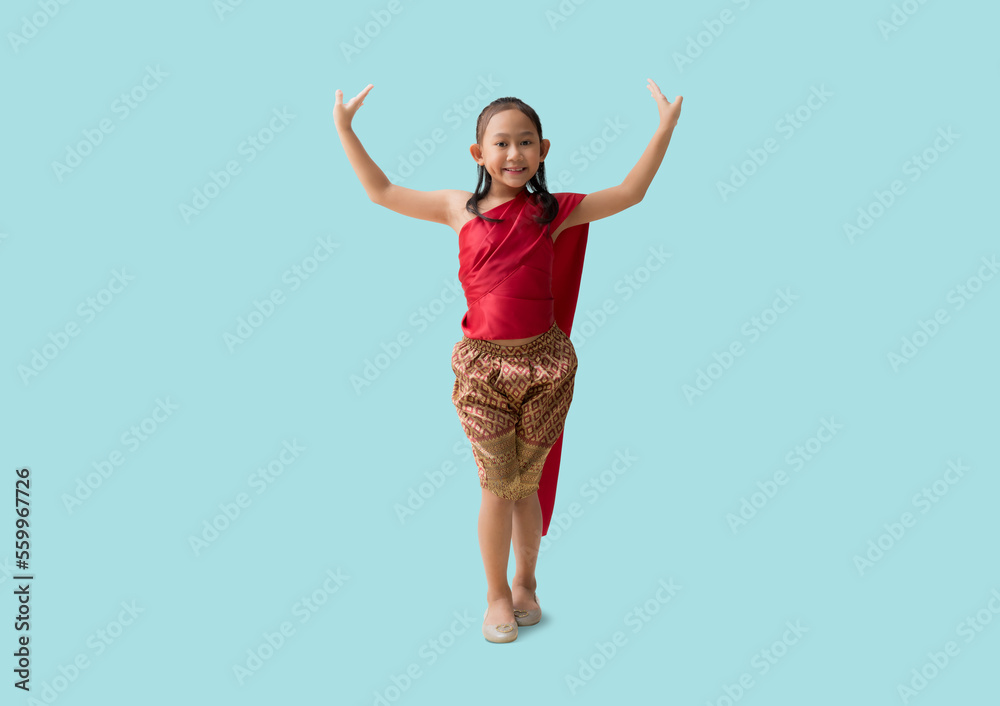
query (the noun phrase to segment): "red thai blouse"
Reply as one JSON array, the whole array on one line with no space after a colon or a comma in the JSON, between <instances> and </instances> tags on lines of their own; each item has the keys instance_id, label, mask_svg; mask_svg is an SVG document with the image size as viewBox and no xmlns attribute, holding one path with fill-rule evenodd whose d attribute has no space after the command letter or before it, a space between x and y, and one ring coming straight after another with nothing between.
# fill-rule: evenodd
<instances>
[{"instance_id":1,"label":"red thai blouse","mask_svg":"<svg viewBox=\"0 0 1000 706\"><path fill-rule=\"evenodd\" d=\"M577 299L588 224L564 230L553 244L551 235L586 195L575 193L553 193L559 204L558 214L550 224L538 224L532 218L542 212L531 193L525 187L512 199L483 213L489 217L503 219L497 224L476 217L466 223L459 232L459 277L466 297L468 309L461 322L463 335L478 339L514 339L531 337L546 332L556 320L568 336Z\"/></svg>"}]
</instances>

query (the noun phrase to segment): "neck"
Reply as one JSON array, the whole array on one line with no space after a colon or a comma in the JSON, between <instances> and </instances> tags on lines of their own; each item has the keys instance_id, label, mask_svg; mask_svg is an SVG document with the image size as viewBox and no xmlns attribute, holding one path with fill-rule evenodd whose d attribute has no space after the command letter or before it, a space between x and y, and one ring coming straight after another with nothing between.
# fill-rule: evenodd
<instances>
[{"instance_id":1,"label":"neck","mask_svg":"<svg viewBox=\"0 0 1000 706\"><path fill-rule=\"evenodd\" d=\"M515 198L521 194L527 192L527 187L523 186L519 188L514 188L503 186L493 182L484 198L496 202L503 202Z\"/></svg>"}]
</instances>

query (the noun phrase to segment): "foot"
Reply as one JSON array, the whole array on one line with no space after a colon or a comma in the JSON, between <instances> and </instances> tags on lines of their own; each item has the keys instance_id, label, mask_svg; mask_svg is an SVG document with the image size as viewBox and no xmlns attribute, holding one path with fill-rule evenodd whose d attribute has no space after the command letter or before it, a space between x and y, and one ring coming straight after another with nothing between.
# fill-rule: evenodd
<instances>
[{"instance_id":1,"label":"foot","mask_svg":"<svg viewBox=\"0 0 1000 706\"><path fill-rule=\"evenodd\" d=\"M529 587L525 585L514 584L512 591L514 615L518 625L524 626L536 624L540 619L540 607L537 601L537 597L534 586Z\"/></svg>"},{"instance_id":2,"label":"foot","mask_svg":"<svg viewBox=\"0 0 1000 706\"><path fill-rule=\"evenodd\" d=\"M517 625L510 595L488 602L488 608L484 616L483 633L487 640L494 642L509 642L516 638L517 632Z\"/></svg>"}]
</instances>

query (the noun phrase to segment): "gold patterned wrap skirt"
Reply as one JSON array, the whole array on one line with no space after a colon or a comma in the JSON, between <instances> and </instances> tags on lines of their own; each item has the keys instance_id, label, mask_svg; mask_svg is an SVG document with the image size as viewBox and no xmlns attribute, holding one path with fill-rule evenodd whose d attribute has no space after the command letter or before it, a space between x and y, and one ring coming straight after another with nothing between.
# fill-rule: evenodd
<instances>
[{"instance_id":1,"label":"gold patterned wrap skirt","mask_svg":"<svg viewBox=\"0 0 1000 706\"><path fill-rule=\"evenodd\" d=\"M529 343L518 346L503 346L488 340L464 338L453 346L452 369L456 376L452 396L463 430L470 440L478 471L481 487L504 499L519 500L537 491L545 459L562 432L572 398L578 362L574 346L567 335L554 322L548 331Z\"/></svg>"}]
</instances>

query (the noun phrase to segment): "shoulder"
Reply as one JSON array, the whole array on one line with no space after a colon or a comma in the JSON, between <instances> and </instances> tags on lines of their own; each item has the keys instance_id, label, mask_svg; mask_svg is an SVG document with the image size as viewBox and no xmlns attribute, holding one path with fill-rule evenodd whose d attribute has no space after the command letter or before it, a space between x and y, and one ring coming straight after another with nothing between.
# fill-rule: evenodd
<instances>
[{"instance_id":1,"label":"shoulder","mask_svg":"<svg viewBox=\"0 0 1000 706\"><path fill-rule=\"evenodd\" d=\"M565 230L587 222L585 218L581 219L577 207L587 195L574 192L559 192L551 194L558 202L559 210L551 225L553 242L555 242L559 235Z\"/></svg>"},{"instance_id":2,"label":"shoulder","mask_svg":"<svg viewBox=\"0 0 1000 706\"><path fill-rule=\"evenodd\" d=\"M459 207L463 208L467 202L472 196L472 192L454 189L445 189L438 192L445 197L450 208L454 208Z\"/></svg>"},{"instance_id":3,"label":"shoulder","mask_svg":"<svg viewBox=\"0 0 1000 706\"><path fill-rule=\"evenodd\" d=\"M575 210L578 205L583 201L587 194L572 192L556 192L550 194L557 201L559 209L559 215L557 216L560 220L571 212Z\"/></svg>"},{"instance_id":4,"label":"shoulder","mask_svg":"<svg viewBox=\"0 0 1000 706\"><path fill-rule=\"evenodd\" d=\"M547 192L549 196L555 199L561 211L565 207L574 207L587 195L570 192ZM533 206L537 207L541 207L540 195L537 191L531 194L530 200Z\"/></svg>"},{"instance_id":5,"label":"shoulder","mask_svg":"<svg viewBox=\"0 0 1000 706\"><path fill-rule=\"evenodd\" d=\"M555 198L559 206L560 212L565 212L572 211L588 194L572 192L551 192L551 196Z\"/></svg>"}]
</instances>

